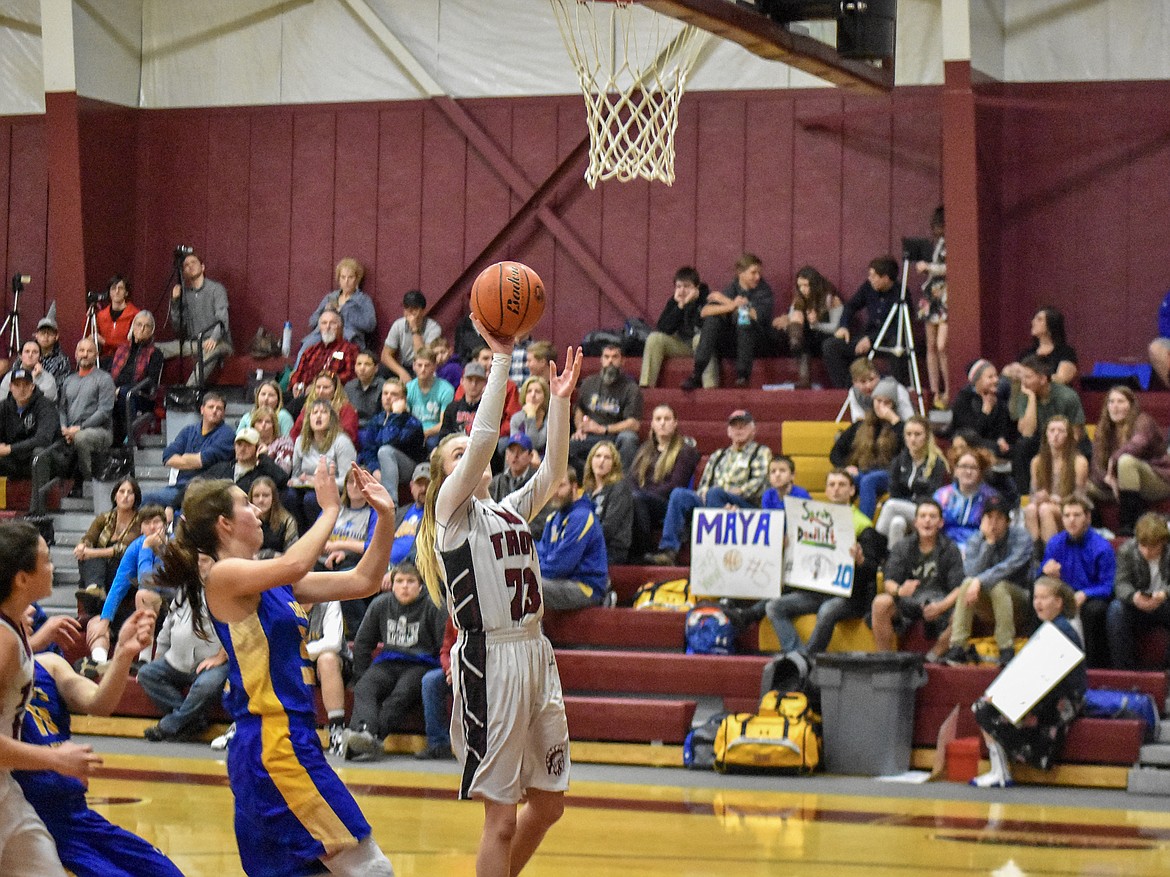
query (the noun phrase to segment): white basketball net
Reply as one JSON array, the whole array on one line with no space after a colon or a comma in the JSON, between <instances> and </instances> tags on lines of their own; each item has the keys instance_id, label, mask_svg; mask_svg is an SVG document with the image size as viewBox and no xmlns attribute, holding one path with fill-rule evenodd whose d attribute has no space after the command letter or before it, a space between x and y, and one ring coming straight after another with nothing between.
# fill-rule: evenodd
<instances>
[{"instance_id":1,"label":"white basketball net","mask_svg":"<svg viewBox=\"0 0 1170 877\"><path fill-rule=\"evenodd\" d=\"M624 183L639 177L671 184L674 180L674 142L679 101L685 90L687 78L703 45L705 33L688 24L679 31L674 20L652 13L634 16L630 0L597 3L590 0L551 0L567 50L578 74L585 101L590 137L589 166L584 177L591 189L601 180L615 178Z\"/></svg>"}]
</instances>

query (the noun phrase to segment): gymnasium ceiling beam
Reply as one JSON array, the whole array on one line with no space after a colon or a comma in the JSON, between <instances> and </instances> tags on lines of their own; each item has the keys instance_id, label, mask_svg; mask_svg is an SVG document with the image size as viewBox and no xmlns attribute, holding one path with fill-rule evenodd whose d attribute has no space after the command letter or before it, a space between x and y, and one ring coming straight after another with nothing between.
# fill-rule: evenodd
<instances>
[{"instance_id":1,"label":"gymnasium ceiling beam","mask_svg":"<svg viewBox=\"0 0 1170 877\"><path fill-rule=\"evenodd\" d=\"M880 67L861 61L842 58L833 47L807 36L791 32L760 13L723 0L638 0L641 4L659 13L710 32L742 46L757 56L770 60L779 61L824 80L840 88L859 93L882 94L889 92L894 87L894 68L892 59L885 61Z\"/></svg>"},{"instance_id":2,"label":"gymnasium ceiling beam","mask_svg":"<svg viewBox=\"0 0 1170 877\"><path fill-rule=\"evenodd\" d=\"M540 222L599 288L601 293L622 313L639 313L640 309L620 283L605 267L597 256L553 210L548 203L563 181L565 166L579 166L588 145L588 136L583 137L564 160L539 186L532 183L493 138L481 128L464 108L446 93L391 30L385 25L364 0L341 0L372 34L417 88L467 140L504 184L524 202L486 246L469 261L457 279L430 307L435 307L452 294L466 292L471 281L508 242L529 225L533 218Z\"/></svg>"}]
</instances>

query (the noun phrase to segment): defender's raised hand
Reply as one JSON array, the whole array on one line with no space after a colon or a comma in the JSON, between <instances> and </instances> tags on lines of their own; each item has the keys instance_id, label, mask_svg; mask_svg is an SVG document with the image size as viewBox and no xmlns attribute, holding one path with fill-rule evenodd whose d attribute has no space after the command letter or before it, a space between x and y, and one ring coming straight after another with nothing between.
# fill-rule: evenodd
<instances>
[{"instance_id":1,"label":"defender's raised hand","mask_svg":"<svg viewBox=\"0 0 1170 877\"><path fill-rule=\"evenodd\" d=\"M553 395L562 398L569 398L575 388L582 368L583 356L582 347L577 347L575 355L571 346L567 349L564 370L559 375L555 362L550 360L549 365L549 379L550 389Z\"/></svg>"}]
</instances>

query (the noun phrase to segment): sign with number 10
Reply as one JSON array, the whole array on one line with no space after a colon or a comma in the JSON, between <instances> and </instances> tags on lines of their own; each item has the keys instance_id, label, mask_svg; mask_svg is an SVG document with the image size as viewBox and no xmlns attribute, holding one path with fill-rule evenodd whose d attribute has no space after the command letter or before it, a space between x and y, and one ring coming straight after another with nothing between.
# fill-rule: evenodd
<instances>
[{"instance_id":1,"label":"sign with number 10","mask_svg":"<svg viewBox=\"0 0 1170 877\"><path fill-rule=\"evenodd\" d=\"M787 497L784 502L787 522L785 564L783 580L783 589L796 588L845 597L851 596L854 574L852 550L856 540L851 506Z\"/></svg>"}]
</instances>

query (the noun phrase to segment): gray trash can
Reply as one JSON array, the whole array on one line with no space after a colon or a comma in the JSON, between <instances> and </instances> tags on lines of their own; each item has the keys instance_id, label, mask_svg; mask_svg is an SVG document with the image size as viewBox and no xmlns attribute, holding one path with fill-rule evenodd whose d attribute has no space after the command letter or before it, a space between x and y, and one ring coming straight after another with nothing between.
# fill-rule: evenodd
<instances>
[{"instance_id":1,"label":"gray trash can","mask_svg":"<svg viewBox=\"0 0 1170 877\"><path fill-rule=\"evenodd\" d=\"M910 768L914 719L915 691L927 682L923 654L902 652L894 653L847 652L819 654L815 659L812 681L821 690L825 762L828 773L867 776L881 776L903 773Z\"/></svg>"}]
</instances>

